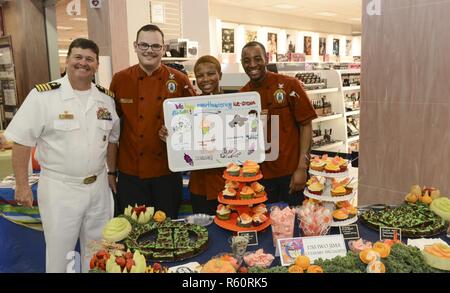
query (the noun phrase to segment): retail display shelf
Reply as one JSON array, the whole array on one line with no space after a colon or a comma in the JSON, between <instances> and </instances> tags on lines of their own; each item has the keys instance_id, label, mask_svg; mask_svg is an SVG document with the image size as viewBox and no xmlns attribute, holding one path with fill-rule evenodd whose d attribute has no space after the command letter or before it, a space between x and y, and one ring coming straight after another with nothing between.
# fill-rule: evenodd
<instances>
[{"instance_id":1,"label":"retail display shelf","mask_svg":"<svg viewBox=\"0 0 450 293\"><path fill-rule=\"evenodd\" d=\"M305 92L309 95L318 94L329 93L338 92L339 90L339 88L328 88L324 89L310 90L308 90Z\"/></svg>"},{"instance_id":2,"label":"retail display shelf","mask_svg":"<svg viewBox=\"0 0 450 293\"><path fill-rule=\"evenodd\" d=\"M351 143L359 140L359 135L357 135L355 136L350 137L347 139L347 143Z\"/></svg>"},{"instance_id":3,"label":"retail display shelf","mask_svg":"<svg viewBox=\"0 0 450 293\"><path fill-rule=\"evenodd\" d=\"M345 113L346 118L347 116L358 115L360 114L360 110L355 110L353 111L349 111Z\"/></svg>"},{"instance_id":4,"label":"retail display shelf","mask_svg":"<svg viewBox=\"0 0 450 293\"><path fill-rule=\"evenodd\" d=\"M315 150L320 151L326 151L335 148L337 148L343 145L343 141L337 141L339 142L332 143L318 147L314 147L311 149Z\"/></svg>"},{"instance_id":5,"label":"retail display shelf","mask_svg":"<svg viewBox=\"0 0 450 293\"><path fill-rule=\"evenodd\" d=\"M353 91L360 90L360 86L344 86L346 87L342 87L342 91Z\"/></svg>"},{"instance_id":6,"label":"retail display shelf","mask_svg":"<svg viewBox=\"0 0 450 293\"><path fill-rule=\"evenodd\" d=\"M161 60L165 62L171 61L175 62L190 61L194 61L197 59L195 58L190 58L174 57L162 57L162 59Z\"/></svg>"},{"instance_id":7,"label":"retail display shelf","mask_svg":"<svg viewBox=\"0 0 450 293\"><path fill-rule=\"evenodd\" d=\"M324 116L320 116L312 121L313 123L317 123L331 120L336 119L343 117L343 115L341 114L333 114L335 115Z\"/></svg>"}]
</instances>

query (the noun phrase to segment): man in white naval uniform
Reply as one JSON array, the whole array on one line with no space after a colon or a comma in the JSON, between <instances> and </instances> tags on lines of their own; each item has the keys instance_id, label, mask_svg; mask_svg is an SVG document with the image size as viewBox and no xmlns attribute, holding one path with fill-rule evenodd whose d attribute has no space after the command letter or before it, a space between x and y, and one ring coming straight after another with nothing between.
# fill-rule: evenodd
<instances>
[{"instance_id":1,"label":"man in white naval uniform","mask_svg":"<svg viewBox=\"0 0 450 293\"><path fill-rule=\"evenodd\" d=\"M12 154L14 172L16 179L15 199L19 205L31 207L33 202L32 192L28 183L28 165L31 147L37 146L36 157L41 166L41 174L38 186L38 203L43 226L46 245L46 272L66 272L69 260L66 259L75 248L78 238L80 238L82 267L83 271L87 272L85 251L86 245L89 241L102 239L102 228L113 215L113 198L108 182L106 162L109 170L115 170L115 145L118 141L120 130L119 122L111 92L91 82L99 64L98 60L99 50L95 42L85 39L76 39L70 45L66 62L66 77L46 84L39 84L31 91L5 131L5 137L14 142ZM113 177L110 184L111 188L115 188Z\"/></svg>"}]
</instances>

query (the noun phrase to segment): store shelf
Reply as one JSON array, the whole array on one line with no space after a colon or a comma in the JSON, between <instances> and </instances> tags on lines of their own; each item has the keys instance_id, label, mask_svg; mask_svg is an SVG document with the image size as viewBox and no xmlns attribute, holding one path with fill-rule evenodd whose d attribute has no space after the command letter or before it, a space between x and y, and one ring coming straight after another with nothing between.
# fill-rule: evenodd
<instances>
[{"instance_id":1,"label":"store shelf","mask_svg":"<svg viewBox=\"0 0 450 293\"><path fill-rule=\"evenodd\" d=\"M359 140L359 135L357 135L355 136L350 137L347 139L347 143L351 143Z\"/></svg>"},{"instance_id":2,"label":"store shelf","mask_svg":"<svg viewBox=\"0 0 450 293\"><path fill-rule=\"evenodd\" d=\"M339 91L339 88L326 88L328 89L324 89L310 90L309 90L305 92L309 95L318 94L330 93L337 92Z\"/></svg>"},{"instance_id":3,"label":"store shelf","mask_svg":"<svg viewBox=\"0 0 450 293\"><path fill-rule=\"evenodd\" d=\"M358 115L360 114L360 110L356 110L354 111L350 111L345 113L346 118L347 116Z\"/></svg>"},{"instance_id":4,"label":"store shelf","mask_svg":"<svg viewBox=\"0 0 450 293\"><path fill-rule=\"evenodd\" d=\"M194 61L197 59L195 58L190 58L174 57L162 57L161 61L162 60L164 62L171 62L169 61L176 62L190 61Z\"/></svg>"},{"instance_id":5,"label":"store shelf","mask_svg":"<svg viewBox=\"0 0 450 293\"><path fill-rule=\"evenodd\" d=\"M343 114L336 114L332 115L326 116L321 116L317 118L312 121L314 123L318 123L322 122L336 119L344 117L343 116Z\"/></svg>"},{"instance_id":6,"label":"store shelf","mask_svg":"<svg viewBox=\"0 0 450 293\"><path fill-rule=\"evenodd\" d=\"M321 151L326 151L339 147L343 145L343 142L341 141L340 141L326 145L318 147L313 147L312 150Z\"/></svg>"},{"instance_id":7,"label":"store shelf","mask_svg":"<svg viewBox=\"0 0 450 293\"><path fill-rule=\"evenodd\" d=\"M342 91L353 91L360 90L360 86L344 86L346 87L342 87Z\"/></svg>"}]
</instances>

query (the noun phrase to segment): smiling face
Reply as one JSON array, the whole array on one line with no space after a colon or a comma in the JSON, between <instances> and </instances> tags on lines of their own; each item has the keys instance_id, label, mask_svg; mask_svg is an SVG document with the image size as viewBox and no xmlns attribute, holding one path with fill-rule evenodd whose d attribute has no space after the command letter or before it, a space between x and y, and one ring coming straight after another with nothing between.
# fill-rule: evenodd
<instances>
[{"instance_id":1,"label":"smiling face","mask_svg":"<svg viewBox=\"0 0 450 293\"><path fill-rule=\"evenodd\" d=\"M266 72L266 58L262 49L258 46L249 46L244 49L242 53L242 65L246 73L250 79L254 83L258 83L264 79Z\"/></svg>"},{"instance_id":2,"label":"smiling face","mask_svg":"<svg viewBox=\"0 0 450 293\"><path fill-rule=\"evenodd\" d=\"M165 55L165 50L162 36L160 32L156 31L141 31L138 36L137 42L134 42L134 46L139 62L140 66L148 73L155 71L159 67L161 63L161 58ZM140 49L137 45L141 43L145 43L149 45L159 44L163 47L158 51L151 48L151 47L145 50Z\"/></svg>"},{"instance_id":3,"label":"smiling face","mask_svg":"<svg viewBox=\"0 0 450 293\"><path fill-rule=\"evenodd\" d=\"M74 47L76 48L72 48L70 55L66 58L66 71L68 75L71 79L76 79L82 81L91 82L98 68L99 64L97 59L97 55L90 49L85 49Z\"/></svg>"},{"instance_id":4,"label":"smiling face","mask_svg":"<svg viewBox=\"0 0 450 293\"><path fill-rule=\"evenodd\" d=\"M195 76L197 81L198 86L204 95L213 94L217 94L220 92L219 85L220 80L222 76L222 73L218 72L216 66L212 63L206 62L197 65L195 72Z\"/></svg>"}]
</instances>

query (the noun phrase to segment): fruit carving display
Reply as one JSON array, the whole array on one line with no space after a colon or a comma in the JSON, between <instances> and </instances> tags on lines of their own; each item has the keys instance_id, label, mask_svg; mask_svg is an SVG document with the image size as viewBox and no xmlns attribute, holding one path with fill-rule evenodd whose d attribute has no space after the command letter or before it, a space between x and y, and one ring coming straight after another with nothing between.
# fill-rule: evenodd
<instances>
[{"instance_id":1,"label":"fruit carving display","mask_svg":"<svg viewBox=\"0 0 450 293\"><path fill-rule=\"evenodd\" d=\"M434 187L428 187L424 186L422 189L419 185L415 185L411 186L410 191L405 197L405 201L411 203L422 202L429 205L430 204L436 199L440 197L441 195L440 190Z\"/></svg>"},{"instance_id":2,"label":"fruit carving display","mask_svg":"<svg viewBox=\"0 0 450 293\"><path fill-rule=\"evenodd\" d=\"M147 207L144 205L137 206L133 207L129 205L124 211L124 215L128 216L135 221L141 224L143 224L147 223L152 219L154 212L154 207Z\"/></svg>"},{"instance_id":3,"label":"fruit carving display","mask_svg":"<svg viewBox=\"0 0 450 293\"><path fill-rule=\"evenodd\" d=\"M127 219L117 217L119 218L114 218L109 221L104 227L103 232L103 238L108 241L117 242L122 240L126 238L131 231L132 227L130 223Z\"/></svg>"},{"instance_id":4,"label":"fruit carving display","mask_svg":"<svg viewBox=\"0 0 450 293\"><path fill-rule=\"evenodd\" d=\"M436 199L431 203L430 208L433 212L442 218L447 221L450 221L450 199L446 197L441 197Z\"/></svg>"},{"instance_id":5,"label":"fruit carving display","mask_svg":"<svg viewBox=\"0 0 450 293\"><path fill-rule=\"evenodd\" d=\"M106 264L109 258L110 258L110 254L105 250L101 250L99 251L93 255L90 261L90 268L91 270L95 270L106 271Z\"/></svg>"},{"instance_id":6,"label":"fruit carving display","mask_svg":"<svg viewBox=\"0 0 450 293\"><path fill-rule=\"evenodd\" d=\"M118 251L117 255L111 255L106 264L106 272L111 273L142 273L146 272L146 262L145 258L139 251L135 251L134 254L129 251L125 253L119 252Z\"/></svg>"},{"instance_id":7,"label":"fruit carving display","mask_svg":"<svg viewBox=\"0 0 450 293\"><path fill-rule=\"evenodd\" d=\"M424 256L426 263L432 267L443 270L450 271L450 248L448 245L441 243L430 245L425 246L422 252Z\"/></svg>"}]
</instances>

